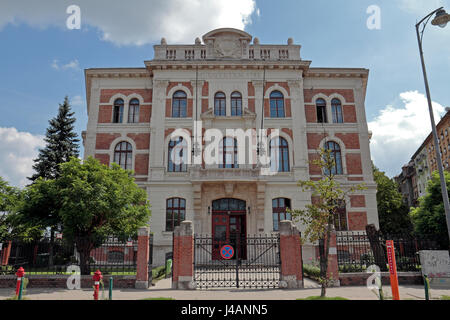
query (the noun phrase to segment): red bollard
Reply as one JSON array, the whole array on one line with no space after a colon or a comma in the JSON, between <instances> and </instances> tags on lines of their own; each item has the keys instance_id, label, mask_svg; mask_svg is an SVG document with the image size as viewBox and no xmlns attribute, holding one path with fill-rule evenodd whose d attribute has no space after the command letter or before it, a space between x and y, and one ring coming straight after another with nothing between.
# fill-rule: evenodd
<instances>
[{"instance_id":1,"label":"red bollard","mask_svg":"<svg viewBox=\"0 0 450 320\"><path fill-rule=\"evenodd\" d=\"M97 270L94 274L93 278L94 282L94 300L98 300L99 290L99 284L103 277L100 271L101 270Z\"/></svg>"},{"instance_id":2,"label":"red bollard","mask_svg":"<svg viewBox=\"0 0 450 320\"><path fill-rule=\"evenodd\" d=\"M16 297L20 296L19 295L20 289L20 285L23 278L25 274L23 267L20 267L16 273L17 278L16 293Z\"/></svg>"}]
</instances>

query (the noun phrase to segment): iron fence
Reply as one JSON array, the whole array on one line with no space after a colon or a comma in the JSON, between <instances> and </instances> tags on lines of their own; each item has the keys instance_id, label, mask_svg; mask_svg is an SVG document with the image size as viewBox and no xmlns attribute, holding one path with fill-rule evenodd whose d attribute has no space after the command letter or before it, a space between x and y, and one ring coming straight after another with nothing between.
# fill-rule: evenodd
<instances>
[{"instance_id":1,"label":"iron fence","mask_svg":"<svg viewBox=\"0 0 450 320\"><path fill-rule=\"evenodd\" d=\"M421 269L418 252L421 250L440 250L444 249L439 240L432 236L424 237L405 235L378 235L369 238L365 232L347 231L337 232L337 251L339 271L343 273L356 272L365 272L370 265L375 265L379 266L381 271L388 271L388 267L386 249L386 240L393 240L395 249L397 268L398 271L420 271Z\"/></svg>"},{"instance_id":2,"label":"iron fence","mask_svg":"<svg viewBox=\"0 0 450 320\"><path fill-rule=\"evenodd\" d=\"M74 243L60 239L56 239L52 242L48 239L41 239L43 240L29 242L17 241L6 242L1 245L0 258L0 274L14 274L19 267L24 267L27 274L68 274L68 266L80 266L80 254ZM110 274L131 275L136 273L137 253L137 240L122 241L117 237L111 236L103 241L101 245L90 251L87 263L87 267L91 273L99 269L104 274Z\"/></svg>"}]
</instances>

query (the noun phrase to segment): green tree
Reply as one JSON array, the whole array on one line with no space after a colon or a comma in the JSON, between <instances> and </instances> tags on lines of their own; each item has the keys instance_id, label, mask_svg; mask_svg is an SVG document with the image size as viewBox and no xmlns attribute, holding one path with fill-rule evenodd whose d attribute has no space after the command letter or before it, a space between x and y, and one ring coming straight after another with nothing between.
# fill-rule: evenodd
<instances>
[{"instance_id":1,"label":"green tree","mask_svg":"<svg viewBox=\"0 0 450 320\"><path fill-rule=\"evenodd\" d=\"M392 235L397 234L411 234L413 231L413 225L407 207L403 202L401 193L398 190L398 186L396 182L385 175L386 174L374 166L373 167L373 171L374 179L377 185L377 206L379 219L380 229L383 233Z\"/></svg>"},{"instance_id":2,"label":"green tree","mask_svg":"<svg viewBox=\"0 0 450 320\"><path fill-rule=\"evenodd\" d=\"M32 225L23 222L18 211L21 206L23 194L20 189L9 185L1 176L0 178L0 242L14 239L29 240L38 237L42 232Z\"/></svg>"},{"instance_id":3,"label":"green tree","mask_svg":"<svg viewBox=\"0 0 450 320\"><path fill-rule=\"evenodd\" d=\"M74 242L80 255L80 266L82 274L90 274L88 262L91 250L99 246L109 235L116 235L122 238L126 238L136 235L139 227L147 225L150 215L150 211L146 191L136 185L131 171L126 171L115 163L110 167L100 164L98 160L90 158L83 162L77 158L72 158L69 162L62 164L60 177L54 180L40 180L35 183L49 185L44 189L55 190L58 200L58 214L61 219L65 238Z\"/></svg>"},{"instance_id":4,"label":"green tree","mask_svg":"<svg viewBox=\"0 0 450 320\"><path fill-rule=\"evenodd\" d=\"M293 210L292 213L294 220L299 221L306 227L304 234L305 238L311 242L318 242L324 244L320 246L319 254L320 256L320 274L319 281L321 284L321 297L326 297L326 288L330 285L330 280L327 274L329 257L330 237L331 233L334 229L334 223L337 212L337 207L347 199L348 195L358 190L364 189L364 185L359 185L350 187L345 190L340 185L335 173L336 162L330 150L321 148L318 152L319 154L319 159L311 161L311 164L319 167L323 173L322 179L318 180L299 181L298 185L301 187L303 192L310 191L313 198L319 199L307 205L302 209Z\"/></svg>"},{"instance_id":5,"label":"green tree","mask_svg":"<svg viewBox=\"0 0 450 320\"><path fill-rule=\"evenodd\" d=\"M70 106L68 97L66 96L63 103L59 105L58 113L57 116L49 121L49 126L46 132L46 136L44 140L46 144L45 148L39 150L39 154L33 166L35 173L29 179L34 181L41 177L45 179L53 179L59 177L60 168L60 164L69 161L70 157L79 157L79 140L76 133L74 131L74 124L76 120Z\"/></svg>"},{"instance_id":6,"label":"green tree","mask_svg":"<svg viewBox=\"0 0 450 320\"><path fill-rule=\"evenodd\" d=\"M434 235L433 236L440 240L440 244L444 247L449 247L449 238L441 190L439 173L436 170L432 175L431 179L428 183L425 196L420 198L419 199L419 206L416 208L411 208L410 214L414 225L414 229L417 234L424 236ZM444 171L445 177L448 190L450 190L450 172Z\"/></svg>"}]
</instances>

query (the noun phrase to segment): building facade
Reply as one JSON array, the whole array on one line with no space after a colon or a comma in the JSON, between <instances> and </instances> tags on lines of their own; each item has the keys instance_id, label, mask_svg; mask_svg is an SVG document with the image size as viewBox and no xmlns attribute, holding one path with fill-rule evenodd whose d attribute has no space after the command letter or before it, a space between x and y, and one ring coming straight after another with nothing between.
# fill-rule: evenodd
<instances>
[{"instance_id":1,"label":"building facade","mask_svg":"<svg viewBox=\"0 0 450 320\"><path fill-rule=\"evenodd\" d=\"M409 207L419 205L418 199L426 195L426 189L428 182L431 178L432 173L438 170L437 165L436 154L434 140L432 133L430 133L412 157L409 163L402 168L402 173L394 178L399 185L399 191L403 194L404 203ZM439 150L444 170L450 171L450 111L448 107L445 114L436 126L438 136Z\"/></svg>"},{"instance_id":2,"label":"building facade","mask_svg":"<svg viewBox=\"0 0 450 320\"><path fill-rule=\"evenodd\" d=\"M228 237L232 234L265 234L277 231L280 220L291 219L285 208L303 208L311 202L311 194L300 189L297 185L298 180L321 179L322 171L310 162L318 157L318 148L323 147L331 149L336 161L335 171L344 189L364 182L366 189L351 196L340 211L336 224L337 230L365 230L366 224L378 224L376 197L376 185L373 180L365 106L368 70L357 68L310 68L311 61L303 60L300 55L301 46L289 39L286 45L264 45L247 33L239 30L226 28L211 31L190 45L168 45L163 37L160 45L154 45L154 59L145 62L142 68L89 69L85 70L88 119L87 131L82 134L86 157L93 156L105 164L115 162L134 171L136 183L147 191L152 213L150 224L154 237L154 262L162 265L165 253L172 251L172 231L184 219L193 221L195 234L212 234L215 238ZM243 131L234 137L229 134L230 129ZM259 159L265 155L270 160L263 165ZM208 148L215 144L213 153ZM246 156L243 162L242 147Z\"/></svg>"}]
</instances>

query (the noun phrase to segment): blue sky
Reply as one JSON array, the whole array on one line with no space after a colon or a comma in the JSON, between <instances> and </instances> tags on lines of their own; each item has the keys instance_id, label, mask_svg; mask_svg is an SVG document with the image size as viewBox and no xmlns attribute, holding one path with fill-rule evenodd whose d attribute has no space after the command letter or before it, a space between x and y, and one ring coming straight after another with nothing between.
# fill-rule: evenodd
<instances>
[{"instance_id":1,"label":"blue sky","mask_svg":"<svg viewBox=\"0 0 450 320\"><path fill-rule=\"evenodd\" d=\"M50 118L54 116L65 95L69 95L77 118L76 130L79 134L86 128L87 120L83 69L95 67L143 67L143 61L153 58L153 47L164 35L169 43L193 43L194 39L217 27L230 27L243 28L264 43L285 43L289 37L302 46L302 58L312 61L312 67L362 67L370 69L366 106L367 119L374 136L371 145L372 154L375 164L391 176L397 174L431 130L427 109L414 25L416 21L441 5L450 10L449 0L344 0L322 0L310 1L288 0L277 1L267 0L129 0L130 7L126 10L119 0L74 0L70 1L32 0L11 1L7 0L0 3L0 93L2 100L0 123L0 174L15 185L24 185L26 176L31 174L31 161L36 155ZM445 30L429 25L426 30L424 47L433 99L437 114L442 114L445 106L450 106L450 95L448 75L450 70L450 25ZM68 15L65 11L70 4L78 4L81 9L82 30L68 30L65 25ZM368 30L366 22L370 15L365 12L371 4L381 8L381 30Z\"/></svg>"}]
</instances>

